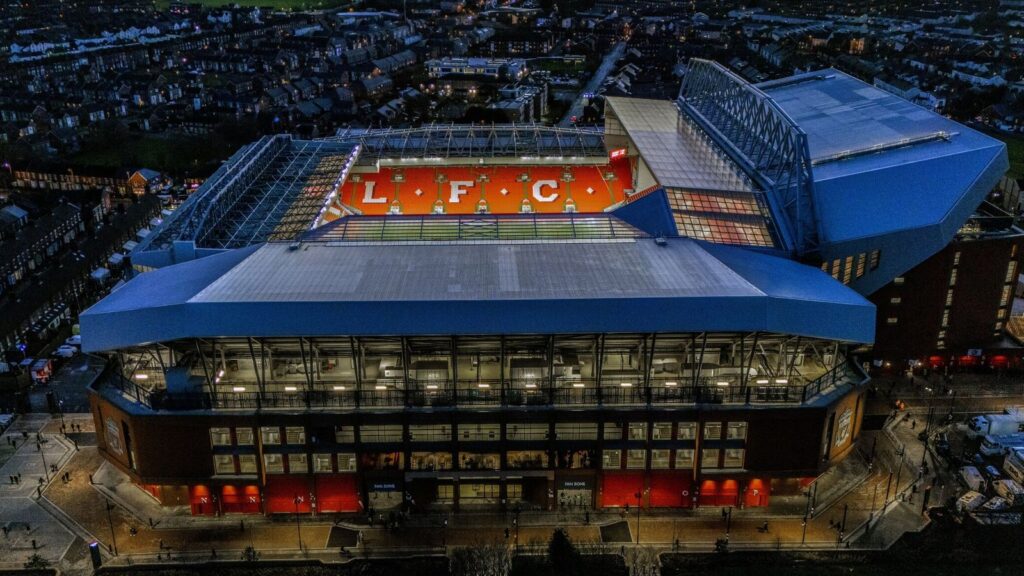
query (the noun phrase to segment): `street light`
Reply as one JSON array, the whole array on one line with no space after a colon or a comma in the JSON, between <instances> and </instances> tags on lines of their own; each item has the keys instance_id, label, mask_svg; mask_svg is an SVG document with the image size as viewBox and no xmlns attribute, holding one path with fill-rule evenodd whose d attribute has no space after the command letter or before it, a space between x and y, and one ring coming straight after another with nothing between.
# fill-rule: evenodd
<instances>
[{"instance_id":1,"label":"street light","mask_svg":"<svg viewBox=\"0 0 1024 576\"><path fill-rule=\"evenodd\" d=\"M106 501L106 511L112 540L111 551L114 556L118 555L117 549L116 538L112 520L111 511L114 507L108 498Z\"/></svg>"},{"instance_id":2,"label":"street light","mask_svg":"<svg viewBox=\"0 0 1024 576\"><path fill-rule=\"evenodd\" d=\"M641 517L642 503L643 496L649 491L646 488L645 490L639 491L635 494L637 501L637 540L636 542L638 546L640 542L641 521Z\"/></svg>"},{"instance_id":3,"label":"street light","mask_svg":"<svg viewBox=\"0 0 1024 576\"><path fill-rule=\"evenodd\" d=\"M45 459L45 454L42 445L42 437L43 436L39 435L40 440L37 443L37 447L39 451L43 465L45 478L47 483L50 481L49 472L49 468L47 463Z\"/></svg>"},{"instance_id":4,"label":"street light","mask_svg":"<svg viewBox=\"0 0 1024 576\"><path fill-rule=\"evenodd\" d=\"M298 540L298 545L301 553L303 549L302 537L301 532L301 517L299 513L299 505L303 502L303 498L296 494L294 499L296 519L297 532Z\"/></svg>"},{"instance_id":5,"label":"street light","mask_svg":"<svg viewBox=\"0 0 1024 576\"><path fill-rule=\"evenodd\" d=\"M519 537L519 523L520 509L519 504L516 504L514 511L514 515L513 524L515 528L515 554L518 555Z\"/></svg>"}]
</instances>

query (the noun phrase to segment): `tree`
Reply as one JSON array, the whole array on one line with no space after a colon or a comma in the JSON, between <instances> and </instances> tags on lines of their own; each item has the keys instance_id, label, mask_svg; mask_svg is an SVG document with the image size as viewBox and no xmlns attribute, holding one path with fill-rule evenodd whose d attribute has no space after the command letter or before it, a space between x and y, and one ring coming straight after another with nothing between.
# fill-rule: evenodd
<instances>
[{"instance_id":1,"label":"tree","mask_svg":"<svg viewBox=\"0 0 1024 576\"><path fill-rule=\"evenodd\" d=\"M554 530L548 545L548 559L557 574L561 576L569 576L578 573L580 555L567 533L564 529L560 528Z\"/></svg>"},{"instance_id":2,"label":"tree","mask_svg":"<svg viewBox=\"0 0 1024 576\"><path fill-rule=\"evenodd\" d=\"M659 576L660 572L660 559L656 552L650 547L634 547L626 550L625 561L630 576Z\"/></svg>"},{"instance_id":3,"label":"tree","mask_svg":"<svg viewBox=\"0 0 1024 576\"><path fill-rule=\"evenodd\" d=\"M24 564L24 569L29 570L40 570L50 568L50 562L37 553L33 553Z\"/></svg>"},{"instance_id":4,"label":"tree","mask_svg":"<svg viewBox=\"0 0 1024 576\"><path fill-rule=\"evenodd\" d=\"M512 556L508 546L503 543L482 543L471 546L456 548L452 551L449 561L450 565L450 575L455 576L508 576L512 567Z\"/></svg>"}]
</instances>

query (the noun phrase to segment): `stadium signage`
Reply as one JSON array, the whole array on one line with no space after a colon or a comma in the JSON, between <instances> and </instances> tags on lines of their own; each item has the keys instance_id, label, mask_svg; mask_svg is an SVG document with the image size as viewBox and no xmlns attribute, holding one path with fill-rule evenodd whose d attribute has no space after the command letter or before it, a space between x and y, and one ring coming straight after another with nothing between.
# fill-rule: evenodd
<instances>
[{"instance_id":1,"label":"stadium signage","mask_svg":"<svg viewBox=\"0 0 1024 576\"><path fill-rule=\"evenodd\" d=\"M616 159L621 158L626 156L627 151L625 148L610 150L609 155L610 159Z\"/></svg>"},{"instance_id":2,"label":"stadium signage","mask_svg":"<svg viewBox=\"0 0 1024 576\"><path fill-rule=\"evenodd\" d=\"M542 203L551 203L556 201L560 195L557 191L559 187L559 180L539 180L531 184L532 199ZM467 180L447 181L449 188L448 202L452 204L458 204L462 202L462 197L467 195L478 182ZM362 204L388 204L388 198L375 195L376 181L366 181L364 185L364 191L362 199Z\"/></svg>"}]
</instances>

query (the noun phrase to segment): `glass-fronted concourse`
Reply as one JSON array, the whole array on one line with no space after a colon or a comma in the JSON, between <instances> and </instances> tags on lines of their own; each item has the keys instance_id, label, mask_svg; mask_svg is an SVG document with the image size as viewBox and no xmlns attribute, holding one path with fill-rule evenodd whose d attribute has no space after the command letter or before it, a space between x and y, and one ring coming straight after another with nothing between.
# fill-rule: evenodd
<instances>
[{"instance_id":1,"label":"glass-fronted concourse","mask_svg":"<svg viewBox=\"0 0 1024 576\"><path fill-rule=\"evenodd\" d=\"M110 379L129 399L154 409L395 408L466 406L573 406L679 404L798 404L812 402L817 396L855 377L856 367L847 365L843 342L767 333L596 334L484 336L239 338L187 339L123 349L118 352L120 378Z\"/></svg>"}]
</instances>

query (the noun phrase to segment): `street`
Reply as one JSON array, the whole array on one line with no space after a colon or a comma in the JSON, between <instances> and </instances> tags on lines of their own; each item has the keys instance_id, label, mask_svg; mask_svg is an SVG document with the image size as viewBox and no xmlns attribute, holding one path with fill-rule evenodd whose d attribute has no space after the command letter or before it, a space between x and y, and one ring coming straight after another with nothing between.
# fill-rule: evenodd
<instances>
[{"instance_id":1,"label":"street","mask_svg":"<svg viewBox=\"0 0 1024 576\"><path fill-rule=\"evenodd\" d=\"M563 127L572 126L574 118L578 119L582 116L587 94L595 94L606 78L614 68L616 63L622 56L625 51L626 42L619 42L605 55L601 64L594 74L577 96L572 105L557 125Z\"/></svg>"}]
</instances>

